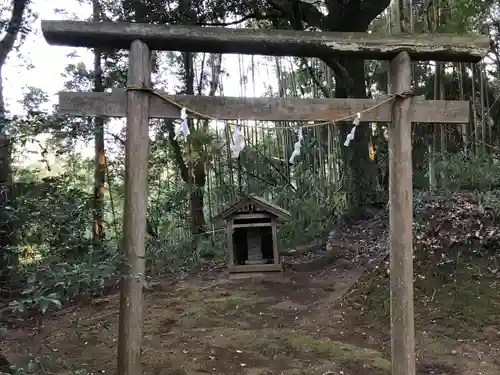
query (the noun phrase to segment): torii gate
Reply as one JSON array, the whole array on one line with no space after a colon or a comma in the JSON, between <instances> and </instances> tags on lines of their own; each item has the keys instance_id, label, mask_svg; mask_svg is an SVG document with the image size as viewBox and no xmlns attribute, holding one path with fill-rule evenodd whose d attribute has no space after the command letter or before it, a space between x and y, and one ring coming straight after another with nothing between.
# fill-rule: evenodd
<instances>
[{"instance_id":1,"label":"torii gate","mask_svg":"<svg viewBox=\"0 0 500 375\"><path fill-rule=\"evenodd\" d=\"M363 121L389 123L390 207L391 350L393 375L415 375L414 308L413 304L412 193L411 123L468 123L470 103L465 101L436 101L411 98L411 60L478 62L486 55L489 45L488 37L429 34L425 35L383 35L356 33L306 32L302 31L237 29L214 27L172 26L130 23L63 21L42 21L42 32L49 44L93 48L130 49L128 79L129 87L150 89L149 50L164 50L188 52L237 53L309 57L324 56L390 60L389 85L392 100L363 115ZM148 152L148 118L179 118L179 109L145 90L123 90L110 93L60 93L60 111L73 115L127 117L125 196L123 235L123 249L128 265L126 278L122 281L118 357L118 375L141 375L140 361L142 330L142 289L143 283L146 227ZM190 96L171 96L160 94L186 107L217 119L323 121L354 115L377 104L377 100L359 99L304 99L244 98Z\"/></svg>"}]
</instances>

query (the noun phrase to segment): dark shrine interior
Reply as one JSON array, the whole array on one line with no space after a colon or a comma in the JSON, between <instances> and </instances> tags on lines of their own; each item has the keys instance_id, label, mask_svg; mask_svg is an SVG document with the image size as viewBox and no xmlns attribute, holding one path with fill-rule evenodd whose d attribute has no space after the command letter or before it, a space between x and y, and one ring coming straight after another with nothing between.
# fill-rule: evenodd
<instances>
[{"instance_id":1,"label":"dark shrine interior","mask_svg":"<svg viewBox=\"0 0 500 375\"><path fill-rule=\"evenodd\" d=\"M233 243L234 259L236 265L245 265L248 259L248 236L249 228L234 228L232 237ZM260 236L260 246L262 258L266 263L271 265L274 261L272 226L264 226L262 227L258 227ZM270 224L271 219L235 219L234 223L240 225L244 224L261 223L269 222Z\"/></svg>"}]
</instances>

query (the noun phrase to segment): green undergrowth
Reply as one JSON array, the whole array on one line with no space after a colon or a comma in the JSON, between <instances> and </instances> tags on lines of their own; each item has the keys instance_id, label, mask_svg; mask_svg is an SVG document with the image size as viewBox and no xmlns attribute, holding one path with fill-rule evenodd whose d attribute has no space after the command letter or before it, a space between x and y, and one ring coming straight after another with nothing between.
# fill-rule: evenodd
<instances>
[{"instance_id":1,"label":"green undergrowth","mask_svg":"<svg viewBox=\"0 0 500 375\"><path fill-rule=\"evenodd\" d=\"M496 256L478 256L470 255L466 257L457 252L454 258L441 259L417 248L415 253L414 268L414 286L415 318L416 330L429 331L434 335L443 335L451 338L462 339L480 338L492 329L497 331L500 327L500 279L498 271L498 260ZM365 321L374 320L388 326L390 313L389 284L388 264L384 264L372 272L365 274L350 294L346 298L348 303L357 307Z\"/></svg>"}]
</instances>

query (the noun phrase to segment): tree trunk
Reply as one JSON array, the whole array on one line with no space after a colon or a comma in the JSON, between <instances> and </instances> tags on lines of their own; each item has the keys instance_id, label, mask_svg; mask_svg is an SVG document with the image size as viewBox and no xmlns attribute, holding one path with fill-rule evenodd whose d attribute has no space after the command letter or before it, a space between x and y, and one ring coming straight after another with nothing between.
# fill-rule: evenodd
<instances>
[{"instance_id":1,"label":"tree trunk","mask_svg":"<svg viewBox=\"0 0 500 375\"><path fill-rule=\"evenodd\" d=\"M16 223L14 219L13 207L15 207L12 186L11 159L11 146L10 141L5 132L9 122L5 106L2 71L8 55L12 50L23 23L23 15L29 0L12 0L12 12L5 36L0 42L0 252L0 285L3 291L5 284L13 285L19 260L16 253L12 252L12 248L16 243ZM9 297L4 295L0 292L1 297Z\"/></svg>"},{"instance_id":2,"label":"tree trunk","mask_svg":"<svg viewBox=\"0 0 500 375\"><path fill-rule=\"evenodd\" d=\"M207 177L205 166L206 154L203 143L192 137L188 141L188 152L197 156L193 162L188 165L184 159L180 145L174 138L174 125L172 121L166 120L165 122L169 135L169 139L173 149L176 164L180 170L183 181L188 184L189 190L189 209L191 220L191 227L193 236L205 232L205 227L206 223L204 215L204 191ZM212 71L210 86L209 96L215 95L218 87L221 69L222 56L219 54L213 54L209 59ZM186 94L190 95L194 95L194 74L193 63L191 54L187 53L184 56L184 62L186 89ZM203 120L201 129L204 133L208 130L209 120ZM192 121L189 122L191 132L195 131ZM200 93L203 80L203 75L200 80L200 87L198 91Z\"/></svg>"},{"instance_id":3,"label":"tree trunk","mask_svg":"<svg viewBox=\"0 0 500 375\"><path fill-rule=\"evenodd\" d=\"M198 235L204 232L206 224L204 214L204 187L199 187L195 184L195 188L191 191L190 196L190 209L191 217L192 235Z\"/></svg>"},{"instance_id":4,"label":"tree trunk","mask_svg":"<svg viewBox=\"0 0 500 375\"><path fill-rule=\"evenodd\" d=\"M0 258L0 297L7 299L11 297L11 293L9 291L13 285L13 282L19 260L12 248L16 245L16 229L13 194L12 185L11 162L11 146L8 137L2 132L0 132L0 247L1 251ZM5 118L0 118L2 125L7 122ZM2 103L2 97L0 93L0 103Z\"/></svg>"},{"instance_id":5,"label":"tree trunk","mask_svg":"<svg viewBox=\"0 0 500 375\"><path fill-rule=\"evenodd\" d=\"M349 146L343 148L345 186L349 208L354 211L367 206L371 205L377 201L376 192L376 171L374 163L369 159L369 145L371 134L371 129L368 123L360 123L356 130L354 139ZM353 85L350 91L338 81L335 91L335 97L340 98L352 97L359 98L366 98L364 60L339 61L352 79ZM343 144L347 135L351 130L353 126L353 122L343 122L341 126L340 136L342 137L341 142Z\"/></svg>"},{"instance_id":6,"label":"tree trunk","mask_svg":"<svg viewBox=\"0 0 500 375\"><path fill-rule=\"evenodd\" d=\"M105 178L105 153L104 130L104 120L101 116L94 119L95 143L95 162L94 185L93 214L93 239L96 246L100 245L105 238L104 212L105 204L104 200ZM104 92L102 69L101 66L101 51L98 49L94 49L94 92ZM93 0L93 17L94 21L99 21L101 12L100 7L99 0Z\"/></svg>"},{"instance_id":7,"label":"tree trunk","mask_svg":"<svg viewBox=\"0 0 500 375\"><path fill-rule=\"evenodd\" d=\"M369 146L371 135L371 127L366 123L360 123L356 130L355 137L348 147L343 147L343 159L344 181L348 204L350 212L358 212L364 207L369 206L378 201L376 189L377 184L376 171L376 165L369 159ZM377 2L364 2L356 1L338 2L327 2L328 13L326 31L345 32L366 32L372 20L382 12L390 2L390 0ZM327 65L331 67L335 74L336 83L335 92L335 98L367 98L364 60L359 59L353 60L341 58L338 62L339 69L333 69L332 64L324 60ZM341 123L339 135L343 144L353 125L352 121Z\"/></svg>"},{"instance_id":8,"label":"tree trunk","mask_svg":"<svg viewBox=\"0 0 500 375\"><path fill-rule=\"evenodd\" d=\"M192 233L195 235L205 232L205 227L206 223L204 215L204 191L207 179L207 175L205 165L206 153L202 142L192 142L191 145L192 150L191 151L199 156L195 161L193 167L193 182L190 195L190 207L192 226ZM210 55L209 61L212 71L210 86L209 96L215 95L219 82L221 69L222 55L218 54ZM203 120L202 127L203 133L208 131L209 120ZM201 89L203 75L200 79L200 87L198 91L202 90Z\"/></svg>"}]
</instances>

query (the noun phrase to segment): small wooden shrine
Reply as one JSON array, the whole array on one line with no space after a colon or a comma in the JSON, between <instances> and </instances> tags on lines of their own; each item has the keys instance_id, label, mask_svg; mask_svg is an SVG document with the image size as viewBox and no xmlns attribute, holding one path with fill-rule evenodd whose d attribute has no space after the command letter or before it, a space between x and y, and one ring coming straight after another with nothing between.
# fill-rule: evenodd
<instances>
[{"instance_id":1,"label":"small wooden shrine","mask_svg":"<svg viewBox=\"0 0 500 375\"><path fill-rule=\"evenodd\" d=\"M228 242L228 268L230 274L242 273L282 272L278 247L277 225L291 218L291 214L282 208L269 202L262 198L252 194L245 196L221 213L213 218L214 222L225 223Z\"/></svg>"}]
</instances>

